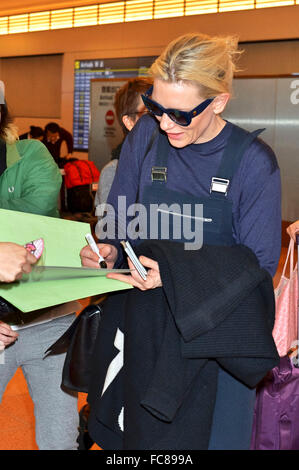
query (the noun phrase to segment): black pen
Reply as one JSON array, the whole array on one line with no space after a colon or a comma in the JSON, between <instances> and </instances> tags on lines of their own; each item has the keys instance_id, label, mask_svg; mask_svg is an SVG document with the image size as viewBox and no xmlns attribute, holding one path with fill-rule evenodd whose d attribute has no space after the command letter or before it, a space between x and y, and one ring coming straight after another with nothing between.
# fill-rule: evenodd
<instances>
[{"instance_id":1,"label":"black pen","mask_svg":"<svg viewBox=\"0 0 299 470\"><path fill-rule=\"evenodd\" d=\"M107 268L107 264L104 259L101 255L94 239L91 234L86 234L85 238L86 238L87 241L93 252L97 254L99 258L99 264L101 268L105 269Z\"/></svg>"}]
</instances>

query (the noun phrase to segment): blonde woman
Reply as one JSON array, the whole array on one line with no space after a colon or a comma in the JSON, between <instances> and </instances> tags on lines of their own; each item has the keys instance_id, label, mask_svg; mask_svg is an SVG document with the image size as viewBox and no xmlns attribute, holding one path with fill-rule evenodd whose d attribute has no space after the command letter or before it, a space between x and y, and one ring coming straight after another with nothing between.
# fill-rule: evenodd
<instances>
[{"instance_id":1,"label":"blonde woman","mask_svg":"<svg viewBox=\"0 0 299 470\"><path fill-rule=\"evenodd\" d=\"M115 212L110 214L123 224L125 218L128 229L132 219L118 207L118 195L125 195L128 208L137 201L151 210L163 203L169 206L174 203L180 206L179 212L184 217L184 203L190 206L203 205L203 246L224 246L246 245L255 255L260 265L273 277L279 260L281 223L280 206L280 173L274 153L263 141L257 138L258 132L251 134L220 117L230 98L236 59L239 55L236 38L230 37L211 37L197 33L181 36L169 44L149 70L154 82L142 98L151 116L143 116L127 137L123 146L116 175L108 199ZM255 396L254 386L247 386L220 366L218 372L217 398L214 406L212 428L204 419L198 434L198 448L221 449L249 449ZM159 292L169 288L169 279L162 280L158 262L142 255L140 260L149 271L144 281L134 269L130 275L109 274L108 277L126 282L143 291L149 291L155 300ZM109 267L121 265L123 257L119 242L124 235L116 233L115 239L105 237L104 229L98 246ZM138 361L140 373L129 396L141 396L153 371L148 368L147 359L137 353L134 360ZM178 427L173 449L197 447L189 419L182 432ZM187 300L207 285L195 284L198 273L194 269L194 284L183 284L184 274L174 300L178 302L181 293ZM99 405L95 400L95 388L91 387L90 398L93 417L90 426L90 433L97 439ZM128 333L131 340L140 334L140 352L155 338L145 340L146 331L145 320L139 331L137 322ZM128 415L130 407L125 407L125 428L133 421L138 430L134 444L149 430L149 416L145 417L144 429ZM97 266L97 258L87 246L81 250L82 264L89 266ZM194 250L192 256L186 250L178 261L179 265L200 255L200 250ZM160 133L144 159L144 152L158 125ZM163 225L147 231L147 238L156 231L158 239L163 237ZM274 365L278 359L270 329L264 339L274 347ZM147 310L146 292L141 292L144 296L147 315L154 320L159 310ZM175 226L175 215L171 218L169 209L168 227ZM144 233L137 240L131 235L132 244L136 244L145 238ZM191 441L184 444L182 438L188 434ZM171 251L173 245L167 243L163 249ZM140 404L136 402L136 414L141 413ZM199 436L201 431L207 440L203 443ZM241 352L236 353L236 364L241 358ZM186 235L182 234L179 241L186 242ZM185 312L180 312L189 319L187 306ZM225 339L229 348L233 339ZM243 371L248 379L252 371ZM196 420L196 408L190 416ZM152 445L165 445L161 440ZM169 387L173 379L169 371ZM207 326L210 321L207 307ZM125 350L125 361L130 349ZM256 365L259 359L255 358L252 363ZM169 431L165 425L164 436ZM195 312L191 320L196 322ZM125 236L130 239L129 229ZM257 355L253 346L252 355ZM109 214L105 222L109 225ZM213 365L212 357L208 367ZM145 447L154 449L166 447ZM175 271L172 276L180 276Z\"/></svg>"}]
</instances>

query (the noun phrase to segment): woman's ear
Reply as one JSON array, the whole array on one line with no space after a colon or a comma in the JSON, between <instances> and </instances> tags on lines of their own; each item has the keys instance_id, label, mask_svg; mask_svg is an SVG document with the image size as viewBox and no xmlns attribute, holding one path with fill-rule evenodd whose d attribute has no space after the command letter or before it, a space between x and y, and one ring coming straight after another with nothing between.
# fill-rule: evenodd
<instances>
[{"instance_id":1,"label":"woman's ear","mask_svg":"<svg viewBox=\"0 0 299 470\"><path fill-rule=\"evenodd\" d=\"M131 131L134 126L135 122L129 115L125 115L122 117L122 121L125 126L129 132L130 131Z\"/></svg>"},{"instance_id":2,"label":"woman's ear","mask_svg":"<svg viewBox=\"0 0 299 470\"><path fill-rule=\"evenodd\" d=\"M212 104L213 112L216 114L221 114L224 110L230 98L230 94L228 93L221 93L221 94L216 96L213 101Z\"/></svg>"}]
</instances>

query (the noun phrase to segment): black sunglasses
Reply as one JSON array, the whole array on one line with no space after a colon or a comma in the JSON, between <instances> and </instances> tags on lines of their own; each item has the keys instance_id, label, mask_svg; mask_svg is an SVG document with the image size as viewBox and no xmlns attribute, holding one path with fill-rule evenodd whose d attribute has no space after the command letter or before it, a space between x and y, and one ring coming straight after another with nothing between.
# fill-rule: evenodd
<instances>
[{"instance_id":1,"label":"black sunglasses","mask_svg":"<svg viewBox=\"0 0 299 470\"><path fill-rule=\"evenodd\" d=\"M194 117L198 115L206 109L213 100L215 98L210 98L205 100L199 105L192 110L188 112L175 109L164 109L161 105L150 98L153 90L153 86L151 86L144 95L141 95L144 104L152 115L161 116L166 113L172 121L181 126L188 126L191 122Z\"/></svg>"}]
</instances>

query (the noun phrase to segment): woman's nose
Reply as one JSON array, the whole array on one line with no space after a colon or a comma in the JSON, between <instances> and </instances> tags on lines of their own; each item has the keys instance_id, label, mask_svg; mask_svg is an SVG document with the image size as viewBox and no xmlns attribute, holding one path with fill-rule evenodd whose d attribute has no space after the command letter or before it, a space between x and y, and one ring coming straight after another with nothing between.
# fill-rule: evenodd
<instances>
[{"instance_id":1,"label":"woman's nose","mask_svg":"<svg viewBox=\"0 0 299 470\"><path fill-rule=\"evenodd\" d=\"M160 128L164 131L166 131L173 128L175 125L175 124L169 117L166 113L163 113L160 120Z\"/></svg>"}]
</instances>

